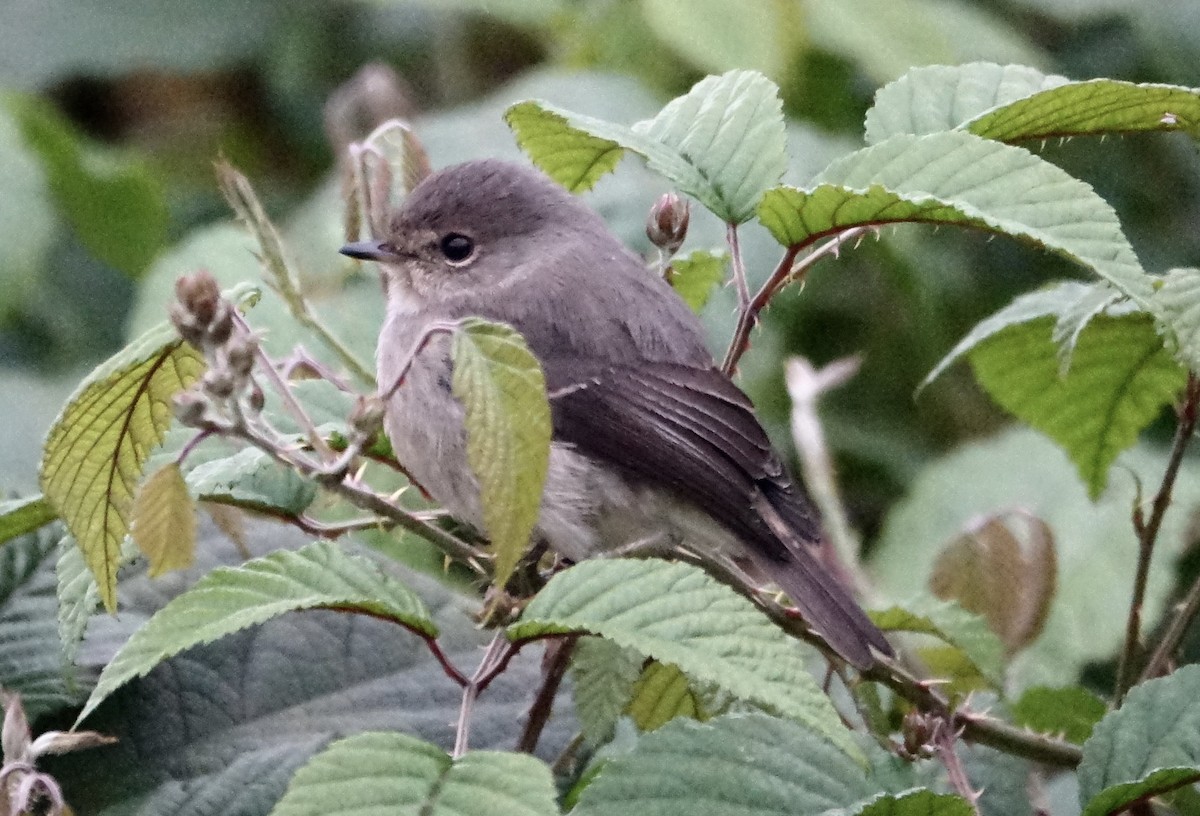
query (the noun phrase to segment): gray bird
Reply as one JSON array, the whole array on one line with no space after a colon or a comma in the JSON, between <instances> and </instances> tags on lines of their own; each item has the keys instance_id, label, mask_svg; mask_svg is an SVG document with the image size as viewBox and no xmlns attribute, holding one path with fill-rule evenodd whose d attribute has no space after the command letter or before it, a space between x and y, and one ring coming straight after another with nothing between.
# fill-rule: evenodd
<instances>
[{"instance_id":1,"label":"gray bird","mask_svg":"<svg viewBox=\"0 0 1200 816\"><path fill-rule=\"evenodd\" d=\"M490 158L454 166L423 179L393 215L386 239L343 246L343 254L381 263L388 307L377 350L378 381L383 392L393 387L414 344L431 323L475 316L505 323L519 331L543 367L554 424L549 466L535 533L560 555L576 561L601 553L630 549L667 552L676 545L750 567L773 580L797 606L805 619L846 660L862 669L874 664L873 650L890 655L888 642L815 555L819 528L809 504L773 450L748 398L713 363L698 319L669 285L619 242L596 213L538 171ZM467 460L463 407L452 394L448 337L436 335L417 357L386 405L385 428L398 459L425 490L454 515L483 529L479 490Z\"/></svg>"}]
</instances>

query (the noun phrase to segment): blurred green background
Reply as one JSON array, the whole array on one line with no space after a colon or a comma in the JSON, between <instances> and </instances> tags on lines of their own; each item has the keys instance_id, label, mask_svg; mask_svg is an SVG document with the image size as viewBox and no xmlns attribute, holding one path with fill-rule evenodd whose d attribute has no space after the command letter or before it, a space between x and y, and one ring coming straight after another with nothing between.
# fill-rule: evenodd
<instances>
[{"instance_id":1,"label":"blurred green background","mask_svg":"<svg viewBox=\"0 0 1200 816\"><path fill-rule=\"evenodd\" d=\"M436 166L483 155L517 155L500 115L510 102L531 97L624 123L648 116L705 74L737 67L759 69L780 85L790 119L791 183L803 183L832 158L861 146L862 119L876 89L914 65L982 60L1023 63L1080 80L1096 76L1200 86L1200 3L1190 0L681 0L134 0L8 0L0 9L0 489L33 490L42 433L83 373L161 317L174 276L204 265L226 282L258 278L256 260L216 190L211 163L223 154L248 175L282 227L319 308L365 359L371 356L381 307L376 281L335 253L342 236L337 161L347 143L384 116L410 115ZM1020 245L959 232L904 227L817 267L807 287L779 299L743 364L742 377L779 444L788 445L780 357L797 352L820 364L853 353L864 359L860 375L826 402L823 417L841 471L853 520L870 536L925 464L963 441L987 435L1006 421L959 368L915 398L915 385L970 326L1020 293L1053 278L1082 276L1082 271ZM1029 146L1091 183L1114 205L1148 271L1198 263L1197 195L1200 167L1194 146L1182 136L1146 136L1128 140ZM587 196L631 245L644 250L643 214L666 186L631 158ZM273 349L284 353L298 337L270 295L250 319L268 330ZM744 237L751 277L765 277L779 255L764 231L750 224ZM706 309L716 350L732 326L732 301L727 290ZM721 246L720 225L697 217L685 249Z\"/></svg>"}]
</instances>

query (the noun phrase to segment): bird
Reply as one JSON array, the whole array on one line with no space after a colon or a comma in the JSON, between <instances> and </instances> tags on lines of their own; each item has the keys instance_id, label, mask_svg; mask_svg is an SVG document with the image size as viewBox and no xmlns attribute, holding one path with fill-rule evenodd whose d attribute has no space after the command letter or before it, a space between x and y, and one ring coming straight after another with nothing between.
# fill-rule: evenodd
<instances>
[{"instance_id":1,"label":"bird","mask_svg":"<svg viewBox=\"0 0 1200 816\"><path fill-rule=\"evenodd\" d=\"M414 345L435 325L474 316L506 324L519 332L543 369L553 428L548 468L534 535L561 556L575 562L600 555L630 552L670 553L677 546L763 575L788 596L808 624L849 664L864 670L892 651L884 636L819 557L820 527L810 503L773 448L746 395L713 363L699 319L665 280L624 245L595 211L534 167L490 157L454 165L425 177L389 215L385 235L341 247L342 254L380 264L387 307L376 354L378 381L385 398L384 427L399 462L428 495L461 520L484 529L479 486L468 463L464 409L452 393L450 343L444 335L432 336L414 356Z\"/></svg>"}]
</instances>

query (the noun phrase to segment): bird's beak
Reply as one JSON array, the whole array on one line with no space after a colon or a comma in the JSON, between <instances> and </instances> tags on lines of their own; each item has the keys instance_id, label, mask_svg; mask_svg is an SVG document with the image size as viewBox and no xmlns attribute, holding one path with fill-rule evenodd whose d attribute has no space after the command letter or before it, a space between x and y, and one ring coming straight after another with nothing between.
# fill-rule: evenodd
<instances>
[{"instance_id":1,"label":"bird's beak","mask_svg":"<svg viewBox=\"0 0 1200 816\"><path fill-rule=\"evenodd\" d=\"M374 240L349 243L345 245L338 251L342 254L359 260L381 261L394 260L397 256L395 249L383 241Z\"/></svg>"}]
</instances>

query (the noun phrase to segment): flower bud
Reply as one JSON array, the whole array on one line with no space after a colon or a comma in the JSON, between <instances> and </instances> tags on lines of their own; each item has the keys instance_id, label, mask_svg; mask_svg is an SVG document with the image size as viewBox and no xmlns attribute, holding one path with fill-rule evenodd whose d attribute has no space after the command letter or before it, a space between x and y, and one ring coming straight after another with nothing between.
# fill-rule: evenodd
<instances>
[{"instance_id":1,"label":"flower bud","mask_svg":"<svg viewBox=\"0 0 1200 816\"><path fill-rule=\"evenodd\" d=\"M234 392L236 385L232 374L227 370L209 369L202 378L202 387L206 393L219 400L228 399Z\"/></svg>"},{"instance_id":2,"label":"flower bud","mask_svg":"<svg viewBox=\"0 0 1200 816\"><path fill-rule=\"evenodd\" d=\"M186 390L175 395L173 402L174 414L181 424L191 427L196 427L203 421L208 407L208 401L203 395L191 390Z\"/></svg>"},{"instance_id":3,"label":"flower bud","mask_svg":"<svg viewBox=\"0 0 1200 816\"><path fill-rule=\"evenodd\" d=\"M220 291L214 277L204 269L188 275L177 278L175 290L177 298L187 312L193 315L199 326L206 326L213 320L220 297Z\"/></svg>"},{"instance_id":4,"label":"flower bud","mask_svg":"<svg viewBox=\"0 0 1200 816\"><path fill-rule=\"evenodd\" d=\"M252 337L244 333L231 339L226 348L227 360L231 371L238 377L244 378L249 375L254 366L257 349L257 341Z\"/></svg>"},{"instance_id":5,"label":"flower bud","mask_svg":"<svg viewBox=\"0 0 1200 816\"><path fill-rule=\"evenodd\" d=\"M690 208L688 202L672 191L660 197L652 207L646 225L646 232L649 239L654 245L668 254L674 254L681 246L685 239L689 222Z\"/></svg>"},{"instance_id":6,"label":"flower bud","mask_svg":"<svg viewBox=\"0 0 1200 816\"><path fill-rule=\"evenodd\" d=\"M382 400L376 396L367 397L359 396L349 419L350 426L369 437L381 428L385 412L385 406Z\"/></svg>"},{"instance_id":7,"label":"flower bud","mask_svg":"<svg viewBox=\"0 0 1200 816\"><path fill-rule=\"evenodd\" d=\"M224 345L229 339L233 331L233 315L232 308L228 302L223 300L217 300L214 311L208 326L208 337L211 343L217 346Z\"/></svg>"}]
</instances>

